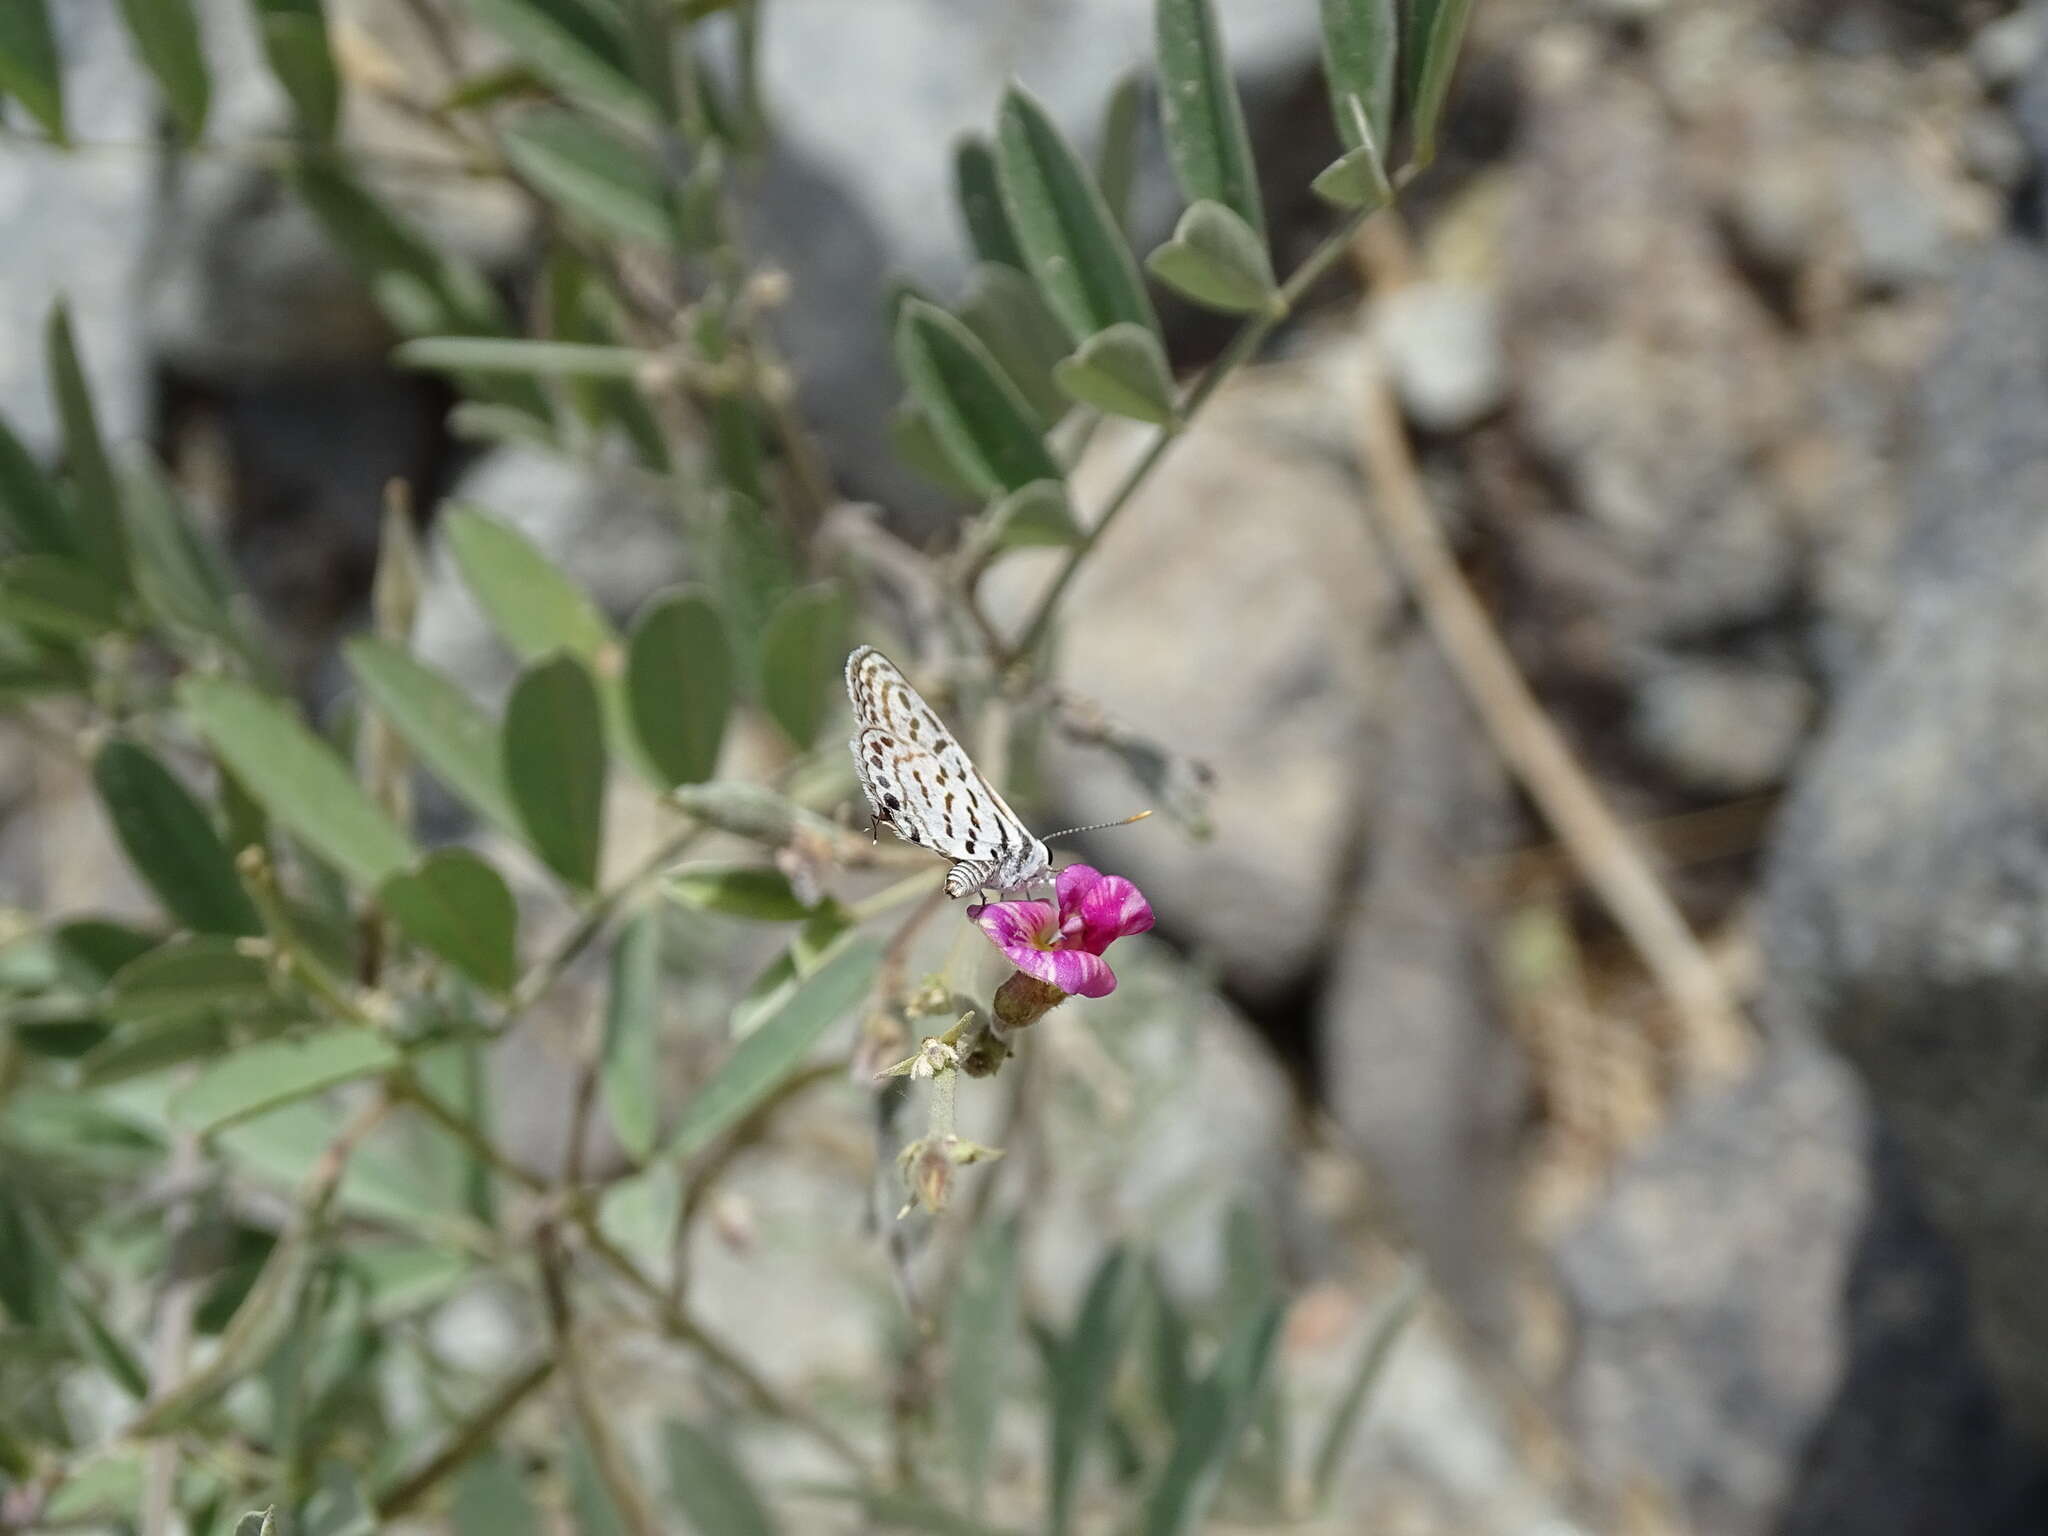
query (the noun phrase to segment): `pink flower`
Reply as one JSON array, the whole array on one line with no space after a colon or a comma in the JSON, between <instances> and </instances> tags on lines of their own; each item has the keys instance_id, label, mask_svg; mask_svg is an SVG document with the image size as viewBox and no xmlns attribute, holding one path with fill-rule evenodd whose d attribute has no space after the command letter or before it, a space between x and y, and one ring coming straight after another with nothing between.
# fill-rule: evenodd
<instances>
[{"instance_id":1,"label":"pink flower","mask_svg":"<svg viewBox=\"0 0 2048 1536\"><path fill-rule=\"evenodd\" d=\"M1093 997L1109 995L1117 980L1102 955L1114 940L1148 931L1154 924L1153 910L1134 884L1121 876L1106 876L1090 866L1076 864L1060 871L1054 884L1058 904L1032 900L971 906L967 912L1018 970L1066 994Z\"/></svg>"}]
</instances>

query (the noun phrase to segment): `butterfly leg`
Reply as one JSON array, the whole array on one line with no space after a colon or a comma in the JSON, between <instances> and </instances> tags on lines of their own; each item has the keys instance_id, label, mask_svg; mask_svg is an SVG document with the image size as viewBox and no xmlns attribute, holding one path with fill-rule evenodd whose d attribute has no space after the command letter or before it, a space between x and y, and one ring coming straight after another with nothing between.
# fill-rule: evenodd
<instances>
[{"instance_id":1,"label":"butterfly leg","mask_svg":"<svg viewBox=\"0 0 2048 1536\"><path fill-rule=\"evenodd\" d=\"M871 814L870 821L871 844L878 845L879 839L878 835L879 819Z\"/></svg>"}]
</instances>

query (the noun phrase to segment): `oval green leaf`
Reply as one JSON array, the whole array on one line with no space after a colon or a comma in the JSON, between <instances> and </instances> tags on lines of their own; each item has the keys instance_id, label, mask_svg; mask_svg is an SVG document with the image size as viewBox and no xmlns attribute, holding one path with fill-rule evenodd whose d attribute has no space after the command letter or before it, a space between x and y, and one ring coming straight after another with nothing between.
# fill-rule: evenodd
<instances>
[{"instance_id":1,"label":"oval green leaf","mask_svg":"<svg viewBox=\"0 0 2048 1536\"><path fill-rule=\"evenodd\" d=\"M1064 483L1042 480L1022 488L995 504L988 515L984 536L998 548L1069 547L1079 542L1083 534L1076 523Z\"/></svg>"},{"instance_id":2,"label":"oval green leaf","mask_svg":"<svg viewBox=\"0 0 2048 1536\"><path fill-rule=\"evenodd\" d=\"M609 622L587 595L564 575L524 534L471 508L456 508L445 514L444 533L465 581L501 637L523 658L528 660L562 649L594 665L618 640Z\"/></svg>"},{"instance_id":3,"label":"oval green leaf","mask_svg":"<svg viewBox=\"0 0 2048 1536\"><path fill-rule=\"evenodd\" d=\"M281 703L236 680L216 677L188 677L179 684L178 696L196 727L247 791L324 859L370 889L412 864L414 853L410 840L371 799L333 750L309 731Z\"/></svg>"},{"instance_id":4,"label":"oval green leaf","mask_svg":"<svg viewBox=\"0 0 2048 1536\"><path fill-rule=\"evenodd\" d=\"M70 556L28 553L0 563L0 611L11 624L59 639L80 641L119 628L122 622L120 595L91 567Z\"/></svg>"},{"instance_id":5,"label":"oval green leaf","mask_svg":"<svg viewBox=\"0 0 2048 1536\"><path fill-rule=\"evenodd\" d=\"M639 83L617 20L616 6L609 13L583 0L467 0L470 15L497 34L539 75L568 97L594 109L632 121L650 121L654 107Z\"/></svg>"},{"instance_id":6,"label":"oval green leaf","mask_svg":"<svg viewBox=\"0 0 2048 1536\"><path fill-rule=\"evenodd\" d=\"M1391 141L1395 108L1399 21L1397 0L1321 0L1321 23L1325 70L1336 128L1341 142L1354 151L1370 140L1382 157ZM1347 100L1356 97L1364 109L1363 128Z\"/></svg>"},{"instance_id":7,"label":"oval green leaf","mask_svg":"<svg viewBox=\"0 0 2048 1536\"><path fill-rule=\"evenodd\" d=\"M1135 261L1093 179L1041 104L1020 87L1010 88L1000 111L997 163L1003 201L1032 275L1074 341L1080 342L1116 323L1127 322L1156 332L1158 323Z\"/></svg>"},{"instance_id":8,"label":"oval green leaf","mask_svg":"<svg viewBox=\"0 0 2048 1536\"><path fill-rule=\"evenodd\" d=\"M121 1022L157 1020L200 1009L239 1013L267 1011L275 1002L269 966L259 957L243 952L232 939L216 935L197 935L172 940L127 963L108 983L107 1013Z\"/></svg>"},{"instance_id":9,"label":"oval green leaf","mask_svg":"<svg viewBox=\"0 0 2048 1536\"><path fill-rule=\"evenodd\" d=\"M138 52L161 88L182 139L189 146L203 136L210 107L210 77L191 0L120 0L123 15Z\"/></svg>"},{"instance_id":10,"label":"oval green leaf","mask_svg":"<svg viewBox=\"0 0 2048 1536\"><path fill-rule=\"evenodd\" d=\"M1043 440L1037 416L982 342L958 320L930 303L914 299L905 302L896 330L896 355L901 369L922 414L955 469L982 495L993 495L1037 480L1061 478L1060 467Z\"/></svg>"},{"instance_id":11,"label":"oval green leaf","mask_svg":"<svg viewBox=\"0 0 2048 1536\"><path fill-rule=\"evenodd\" d=\"M659 245L673 243L677 232L658 169L640 145L585 115L565 110L544 110L522 114L506 128L502 141L508 161L534 188L601 233Z\"/></svg>"},{"instance_id":12,"label":"oval green leaf","mask_svg":"<svg viewBox=\"0 0 2048 1536\"><path fill-rule=\"evenodd\" d=\"M607 1114L622 1147L638 1163L647 1163L657 1147L659 1113L657 1061L661 959L661 927L659 910L648 906L634 915L622 928L613 950L604 1030L600 1085Z\"/></svg>"},{"instance_id":13,"label":"oval green leaf","mask_svg":"<svg viewBox=\"0 0 2048 1536\"><path fill-rule=\"evenodd\" d=\"M199 1132L210 1132L353 1079L397 1066L403 1057L388 1040L366 1028L347 1024L304 1036L264 1042L238 1050L209 1068L171 1099L171 1112L175 1121Z\"/></svg>"},{"instance_id":14,"label":"oval green leaf","mask_svg":"<svg viewBox=\"0 0 2048 1536\"><path fill-rule=\"evenodd\" d=\"M1099 1441L1122 1350L1131 1333L1141 1293L1139 1268L1121 1246L1108 1252L1092 1277L1071 1336L1061 1346L1051 1361L1051 1446L1047 1536L1068 1536L1087 1454Z\"/></svg>"},{"instance_id":15,"label":"oval green leaf","mask_svg":"<svg viewBox=\"0 0 2048 1536\"><path fill-rule=\"evenodd\" d=\"M904 402L892 414L886 429L891 449L906 465L940 488L975 498L982 494L976 483L958 470L925 414L912 403Z\"/></svg>"},{"instance_id":16,"label":"oval green leaf","mask_svg":"<svg viewBox=\"0 0 2048 1536\"><path fill-rule=\"evenodd\" d=\"M1096 163L1096 179L1104 201L1119 229L1128 230L1139 151L1139 129L1145 82L1138 69L1125 71L1112 89L1105 107Z\"/></svg>"},{"instance_id":17,"label":"oval green leaf","mask_svg":"<svg viewBox=\"0 0 2048 1536\"><path fill-rule=\"evenodd\" d=\"M1379 147L1373 143L1367 143L1348 152L1318 175L1310 186L1315 195L1336 206L1348 209L1376 210L1392 201L1394 194ZM1364 108L1359 99L1347 98L1346 109L1354 122L1363 121Z\"/></svg>"},{"instance_id":18,"label":"oval green leaf","mask_svg":"<svg viewBox=\"0 0 2048 1536\"><path fill-rule=\"evenodd\" d=\"M635 623L628 650L625 688L635 735L662 788L708 780L715 772L733 698L733 658L718 608L703 594L676 590L653 598Z\"/></svg>"},{"instance_id":19,"label":"oval green leaf","mask_svg":"<svg viewBox=\"0 0 2048 1536\"><path fill-rule=\"evenodd\" d=\"M955 191L972 248L981 262L1001 265L1021 273L1027 270L1024 253L1018 242L1002 200L994 154L985 140L970 134L957 143L954 155Z\"/></svg>"},{"instance_id":20,"label":"oval green leaf","mask_svg":"<svg viewBox=\"0 0 2048 1536\"><path fill-rule=\"evenodd\" d=\"M415 870L390 876L379 889L379 903L409 939L492 992L507 993L516 980L517 907L502 877L487 861L463 848L446 848L428 855Z\"/></svg>"},{"instance_id":21,"label":"oval green leaf","mask_svg":"<svg viewBox=\"0 0 2048 1536\"><path fill-rule=\"evenodd\" d=\"M667 879L664 889L673 900L694 909L760 921L778 922L806 920L817 910L801 900L782 871L770 865L701 863L681 866Z\"/></svg>"},{"instance_id":22,"label":"oval green leaf","mask_svg":"<svg viewBox=\"0 0 2048 1536\"><path fill-rule=\"evenodd\" d=\"M1006 265L984 264L974 269L958 317L980 340L1033 411L1041 427L1049 428L1067 413L1070 403L1052 380L1052 371L1072 347L1063 328L1027 275Z\"/></svg>"},{"instance_id":23,"label":"oval green leaf","mask_svg":"<svg viewBox=\"0 0 2048 1536\"><path fill-rule=\"evenodd\" d=\"M1242 108L1230 71L1211 0L1158 0L1155 15L1156 45L1161 74L1160 103L1162 130L1177 182L1190 202L1208 200L1235 212L1263 245L1265 226L1255 162Z\"/></svg>"},{"instance_id":24,"label":"oval green leaf","mask_svg":"<svg viewBox=\"0 0 2048 1536\"><path fill-rule=\"evenodd\" d=\"M1146 268L1163 282L1197 304L1231 314L1271 313L1282 302L1263 239L1236 214L1216 201L1198 201L1184 212L1172 240L1151 253Z\"/></svg>"},{"instance_id":25,"label":"oval green leaf","mask_svg":"<svg viewBox=\"0 0 2048 1536\"><path fill-rule=\"evenodd\" d=\"M1175 1442L1167 1464L1146 1505L1140 1528L1143 1536L1191 1536L1201 1529L1238 1441L1252 1414L1279 1332L1284 1309L1277 1300L1243 1318L1228 1339L1206 1377L1184 1396L1175 1427Z\"/></svg>"},{"instance_id":26,"label":"oval green leaf","mask_svg":"<svg viewBox=\"0 0 2048 1536\"><path fill-rule=\"evenodd\" d=\"M179 924L201 933L253 936L262 930L259 918L236 874L232 856L202 805L152 753L134 742L117 739L107 743L93 761L95 785L118 838L131 863Z\"/></svg>"},{"instance_id":27,"label":"oval green leaf","mask_svg":"<svg viewBox=\"0 0 2048 1536\"><path fill-rule=\"evenodd\" d=\"M340 110L341 84L330 45L321 0L256 0L264 49L268 64L291 102L301 128L314 139L325 140L333 137Z\"/></svg>"},{"instance_id":28,"label":"oval green leaf","mask_svg":"<svg viewBox=\"0 0 2048 1536\"><path fill-rule=\"evenodd\" d=\"M1004 1398L1006 1369L1018 1326L1019 1276L1016 1217L984 1223L973 1233L955 1282L948 1310L948 1421L972 1516L979 1521L984 1511L996 1420Z\"/></svg>"},{"instance_id":29,"label":"oval green leaf","mask_svg":"<svg viewBox=\"0 0 2048 1536\"><path fill-rule=\"evenodd\" d=\"M512 338L454 336L429 336L407 341L393 351L393 361L401 367L462 374L508 374L541 377L634 379L652 359L651 354L619 346Z\"/></svg>"},{"instance_id":30,"label":"oval green leaf","mask_svg":"<svg viewBox=\"0 0 2048 1536\"><path fill-rule=\"evenodd\" d=\"M848 649L849 610L844 596L837 588L826 586L800 590L785 597L770 617L762 639L760 689L762 706L800 748L808 748L816 737Z\"/></svg>"},{"instance_id":31,"label":"oval green leaf","mask_svg":"<svg viewBox=\"0 0 2048 1536\"><path fill-rule=\"evenodd\" d=\"M1412 158L1417 166L1426 166L1435 158L1437 129L1469 17L1472 0L1414 0L1409 12L1409 26L1403 41L1408 50Z\"/></svg>"},{"instance_id":32,"label":"oval green leaf","mask_svg":"<svg viewBox=\"0 0 2048 1536\"><path fill-rule=\"evenodd\" d=\"M122 522L120 498L77 350L67 308L61 303L51 309L46 328L46 361L54 399L63 429L65 457L71 480L76 539L81 554L116 591L127 591L129 580L126 534Z\"/></svg>"},{"instance_id":33,"label":"oval green leaf","mask_svg":"<svg viewBox=\"0 0 2048 1536\"><path fill-rule=\"evenodd\" d=\"M662 1155L684 1160L697 1154L741 1120L794 1071L828 1028L850 1014L866 995L880 961L881 947L873 939L850 934L838 941L823 955L782 1004L751 1031L686 1106Z\"/></svg>"},{"instance_id":34,"label":"oval green leaf","mask_svg":"<svg viewBox=\"0 0 2048 1536\"><path fill-rule=\"evenodd\" d=\"M1172 424L1177 414L1174 387L1162 347L1153 332L1135 324L1119 323L1089 338L1074 355L1055 368L1055 381L1074 399L1111 414L1160 425Z\"/></svg>"},{"instance_id":35,"label":"oval green leaf","mask_svg":"<svg viewBox=\"0 0 2048 1536\"><path fill-rule=\"evenodd\" d=\"M503 829L517 831L520 826L505 783L495 722L451 679L384 638L366 635L355 637L344 646L345 661L367 701L434 774L474 810Z\"/></svg>"},{"instance_id":36,"label":"oval green leaf","mask_svg":"<svg viewBox=\"0 0 2048 1536\"><path fill-rule=\"evenodd\" d=\"M21 552L79 556L84 552L56 487L5 422L0 418L0 531Z\"/></svg>"},{"instance_id":37,"label":"oval green leaf","mask_svg":"<svg viewBox=\"0 0 2048 1536\"><path fill-rule=\"evenodd\" d=\"M9 0L0 6L0 95L12 95L51 136L61 142L66 138L64 95L61 62L45 0Z\"/></svg>"},{"instance_id":38,"label":"oval green leaf","mask_svg":"<svg viewBox=\"0 0 2048 1536\"><path fill-rule=\"evenodd\" d=\"M597 690L586 668L570 654L558 654L531 664L521 675L508 702L502 739L504 773L518 818L532 846L550 869L572 885L587 891L596 885L602 844L606 765L602 713Z\"/></svg>"}]
</instances>

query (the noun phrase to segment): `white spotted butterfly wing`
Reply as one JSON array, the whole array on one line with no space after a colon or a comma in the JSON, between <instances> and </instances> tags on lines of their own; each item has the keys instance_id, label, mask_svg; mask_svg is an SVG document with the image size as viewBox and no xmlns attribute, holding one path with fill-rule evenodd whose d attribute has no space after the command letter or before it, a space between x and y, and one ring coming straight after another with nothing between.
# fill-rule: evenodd
<instances>
[{"instance_id":1,"label":"white spotted butterfly wing","mask_svg":"<svg viewBox=\"0 0 2048 1536\"><path fill-rule=\"evenodd\" d=\"M886 824L902 838L954 861L946 880L947 894L956 898L980 888L1005 892L1024 888L1048 874L1051 858L1044 842L1032 836L897 667L873 647L863 646L850 653L845 673L857 731L851 743L859 779L875 824Z\"/></svg>"}]
</instances>

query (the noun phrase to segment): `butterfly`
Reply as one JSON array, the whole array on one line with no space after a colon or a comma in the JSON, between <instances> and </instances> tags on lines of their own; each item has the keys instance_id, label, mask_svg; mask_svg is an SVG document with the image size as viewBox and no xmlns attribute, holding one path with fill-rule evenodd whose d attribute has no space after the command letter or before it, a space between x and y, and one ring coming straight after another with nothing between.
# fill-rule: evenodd
<instances>
[{"instance_id":1,"label":"butterfly","mask_svg":"<svg viewBox=\"0 0 2048 1536\"><path fill-rule=\"evenodd\" d=\"M857 775L871 813L871 834L884 824L910 843L929 848L953 862L944 882L948 896L957 899L971 891L992 890L1001 893L1024 890L1051 874L1050 839L1037 839L981 773L929 705L892 662L872 646L860 646L847 657L846 680L857 728L851 744ZM1053 834L1053 838L1098 828L1084 827Z\"/></svg>"}]
</instances>

